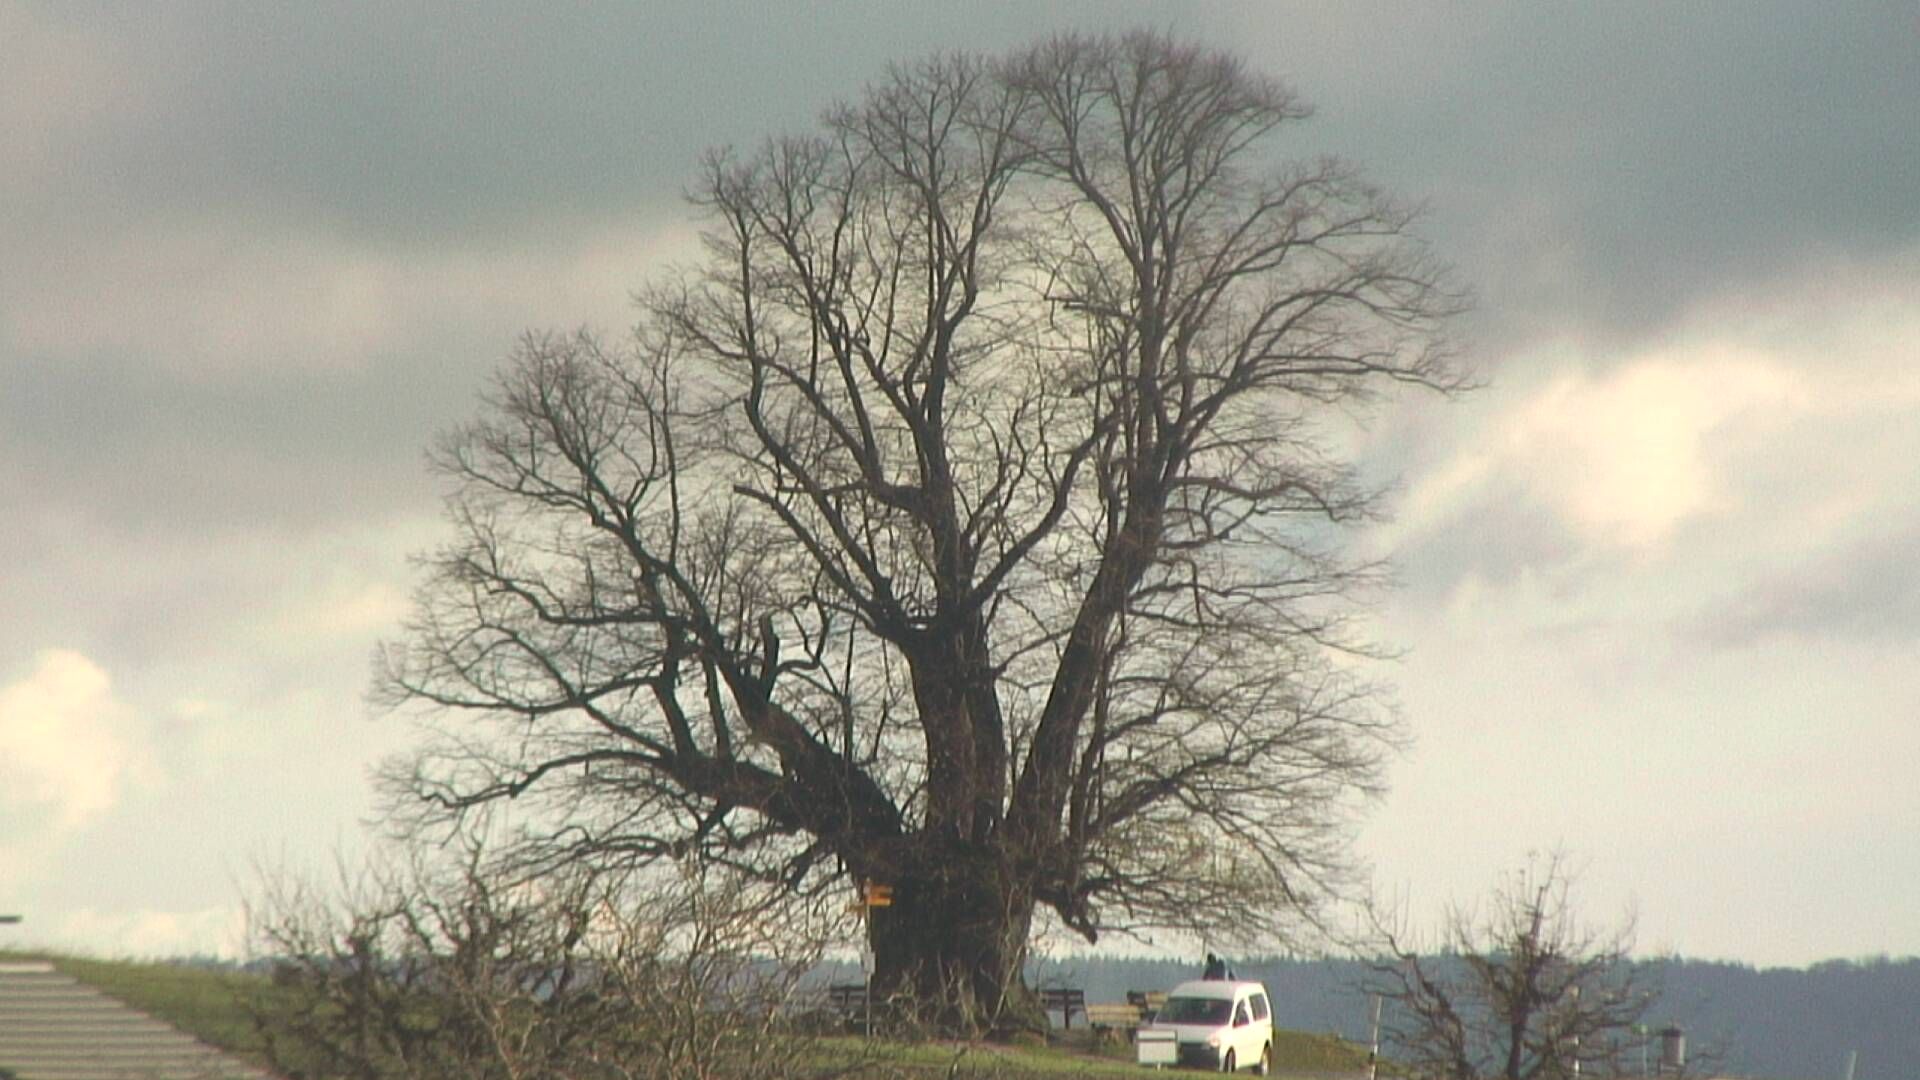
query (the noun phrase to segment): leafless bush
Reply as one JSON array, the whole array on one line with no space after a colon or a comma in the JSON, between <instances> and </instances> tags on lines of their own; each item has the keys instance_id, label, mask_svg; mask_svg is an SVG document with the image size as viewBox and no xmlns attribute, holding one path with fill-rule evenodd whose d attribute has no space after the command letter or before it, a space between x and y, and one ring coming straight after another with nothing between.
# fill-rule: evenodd
<instances>
[{"instance_id":1,"label":"leafless bush","mask_svg":"<svg viewBox=\"0 0 1920 1080\"><path fill-rule=\"evenodd\" d=\"M1564 1080L1568 1078L1637 1075L1651 1047L1647 1016L1659 998L1657 972L1632 960L1633 923L1630 917L1609 928L1596 928L1580 920L1569 898L1575 875L1558 852L1533 859L1495 884L1484 908L1450 907L1437 940L1419 940L1406 931L1405 920L1377 906L1372 911L1373 978L1369 988L1388 1003L1380 1029L1390 1054L1415 1076L1462 1080ZM1717 1058L1696 1055L1695 1068Z\"/></svg>"},{"instance_id":2,"label":"leafless bush","mask_svg":"<svg viewBox=\"0 0 1920 1080\"><path fill-rule=\"evenodd\" d=\"M483 843L468 842L440 862L418 854L356 871L343 870L329 889L283 873L266 873L250 913L256 948L274 962L274 988L256 1002L254 1021L273 1066L293 1080L446 1080L453 1078L674 1078L819 1076L857 1065L796 1031L797 996L827 937L825 922L761 887L687 864L643 876L573 867L529 877L490 857Z\"/></svg>"}]
</instances>

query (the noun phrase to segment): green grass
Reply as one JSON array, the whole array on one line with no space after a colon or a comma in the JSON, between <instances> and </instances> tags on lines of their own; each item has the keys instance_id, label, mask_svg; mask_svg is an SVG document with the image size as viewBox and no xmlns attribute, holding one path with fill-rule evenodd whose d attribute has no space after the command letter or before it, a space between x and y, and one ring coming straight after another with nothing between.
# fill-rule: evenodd
<instances>
[{"instance_id":1,"label":"green grass","mask_svg":"<svg viewBox=\"0 0 1920 1080\"><path fill-rule=\"evenodd\" d=\"M1273 1074L1280 1076L1314 1075L1336 1072L1354 1073L1365 1069L1366 1050L1331 1036L1275 1028L1273 1045ZM1138 1077L1142 1071L1135 1058L1135 1047L1123 1042L1114 1042L1100 1048L1101 1055L1113 1063L1107 1067L1116 1072ZM1065 1058L1070 1067L1085 1068L1087 1058L1071 1055L1063 1055L1055 1051L1054 1058Z\"/></svg>"},{"instance_id":2,"label":"green grass","mask_svg":"<svg viewBox=\"0 0 1920 1080\"><path fill-rule=\"evenodd\" d=\"M1330 1034L1316 1034L1275 1028L1273 1053L1277 1073L1304 1072L1358 1071L1365 1068L1367 1054L1365 1048L1342 1040Z\"/></svg>"},{"instance_id":3,"label":"green grass","mask_svg":"<svg viewBox=\"0 0 1920 1080\"><path fill-rule=\"evenodd\" d=\"M57 969L131 1006L163 1020L201 1040L257 1064L265 1064L248 1006L269 1000L278 991L265 976L175 964L47 956ZM893 1043L848 1036L823 1038L816 1049L826 1061L852 1066L857 1073L1014 1078L1076 1076L1141 1077L1144 1072L1134 1061L1134 1047L1119 1038L1096 1043L1086 1031L1056 1032L1048 1045L972 1045L951 1042ZM1280 1076L1363 1070L1365 1050L1330 1036L1275 1029L1274 1072Z\"/></svg>"},{"instance_id":4,"label":"green grass","mask_svg":"<svg viewBox=\"0 0 1920 1080\"><path fill-rule=\"evenodd\" d=\"M48 960L57 970L132 1007L164 1021L206 1043L254 1063L264 1065L260 1040L245 1006L273 990L268 980L261 976L237 972L162 963L109 960L53 955L34 958Z\"/></svg>"},{"instance_id":5,"label":"green grass","mask_svg":"<svg viewBox=\"0 0 1920 1080\"><path fill-rule=\"evenodd\" d=\"M1140 1078L1150 1073L1136 1063L1134 1046L1118 1039L1095 1044L1083 1032L1056 1033L1049 1046L970 1045L945 1042L914 1044L866 1043L856 1037L824 1039L822 1056L833 1062L863 1062L878 1072L923 1072L930 1076L950 1071L957 1076L1025 1078L1080 1076ZM1365 1051L1336 1037L1275 1029L1274 1074L1280 1077L1364 1070Z\"/></svg>"}]
</instances>

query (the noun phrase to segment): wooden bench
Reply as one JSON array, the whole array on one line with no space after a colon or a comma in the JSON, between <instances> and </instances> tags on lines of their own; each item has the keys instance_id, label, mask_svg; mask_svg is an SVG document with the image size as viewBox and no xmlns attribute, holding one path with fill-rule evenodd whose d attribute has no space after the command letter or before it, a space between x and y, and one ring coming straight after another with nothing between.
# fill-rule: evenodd
<instances>
[{"instance_id":1,"label":"wooden bench","mask_svg":"<svg viewBox=\"0 0 1920 1080\"><path fill-rule=\"evenodd\" d=\"M1112 1003L1095 1003L1085 1006L1085 1015L1088 1023L1097 1038L1106 1038L1118 1032L1124 1033L1128 1041L1132 1041L1134 1034L1144 1021L1141 1007L1130 1003L1116 1002Z\"/></svg>"},{"instance_id":2,"label":"wooden bench","mask_svg":"<svg viewBox=\"0 0 1920 1080\"><path fill-rule=\"evenodd\" d=\"M1138 1009L1146 1022L1152 1022L1164 1007L1168 996L1167 991L1140 991L1128 990L1127 995L1128 1004Z\"/></svg>"},{"instance_id":3,"label":"wooden bench","mask_svg":"<svg viewBox=\"0 0 1920 1080\"><path fill-rule=\"evenodd\" d=\"M1041 989L1038 993L1044 1011L1050 1013L1057 1010L1062 1014L1062 1029L1071 1029L1071 1017L1076 1010L1085 1016L1086 1008L1083 989L1064 988L1062 989Z\"/></svg>"}]
</instances>

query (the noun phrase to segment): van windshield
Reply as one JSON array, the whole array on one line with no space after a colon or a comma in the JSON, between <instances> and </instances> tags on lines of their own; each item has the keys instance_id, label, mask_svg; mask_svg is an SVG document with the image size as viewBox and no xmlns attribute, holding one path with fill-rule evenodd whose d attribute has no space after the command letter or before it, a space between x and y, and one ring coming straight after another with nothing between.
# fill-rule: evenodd
<instances>
[{"instance_id":1,"label":"van windshield","mask_svg":"<svg viewBox=\"0 0 1920 1080\"><path fill-rule=\"evenodd\" d=\"M1177 1024L1208 1024L1223 1025L1227 1023L1230 1014L1231 1002L1225 999L1185 997L1170 997L1158 1017L1159 1021Z\"/></svg>"}]
</instances>

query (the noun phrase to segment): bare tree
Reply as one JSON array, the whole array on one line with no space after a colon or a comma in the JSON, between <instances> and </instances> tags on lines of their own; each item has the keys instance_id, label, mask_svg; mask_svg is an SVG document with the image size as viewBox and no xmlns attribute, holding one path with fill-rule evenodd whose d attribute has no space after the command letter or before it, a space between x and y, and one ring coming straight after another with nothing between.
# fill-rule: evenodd
<instances>
[{"instance_id":1,"label":"bare tree","mask_svg":"<svg viewBox=\"0 0 1920 1080\"><path fill-rule=\"evenodd\" d=\"M1468 908L1450 908L1438 943L1412 941L1391 916L1376 910L1373 922L1381 958L1373 963L1373 986L1392 1006L1383 1013L1382 1033L1391 1053L1412 1075L1457 1080L1534 1080L1638 1074L1649 1045L1645 1019L1659 996L1648 969L1631 959L1632 920L1598 931L1579 923L1568 898L1573 881L1564 857L1557 853L1531 861L1496 884L1484 914Z\"/></svg>"},{"instance_id":2,"label":"bare tree","mask_svg":"<svg viewBox=\"0 0 1920 1080\"><path fill-rule=\"evenodd\" d=\"M434 556L407 640L387 649L379 691L394 705L423 706L436 735L394 779L421 823L516 798L534 862L621 864L694 857L763 876L807 896L847 878L894 887L868 924L881 987L950 997L963 1024L992 1023L1018 993L1020 964L1038 911L1085 936L1173 927L1220 938L1279 935L1341 878L1343 825L1393 729L1368 686L1339 664L1352 598L1375 574L1339 556L1339 528L1367 516L1373 501L1322 443L1326 412L1351 413L1387 384L1456 385L1437 331L1460 301L1407 230L1411 216L1330 160L1294 165L1270 158L1272 142L1308 114L1289 90L1229 57L1146 33L1114 38L1059 38L1003 58L945 57L894 70L813 133L708 158L696 198L712 218L704 261L645 291L635 339L617 348L588 335L530 337L501 375L482 419L441 443L456 539Z\"/></svg>"},{"instance_id":3,"label":"bare tree","mask_svg":"<svg viewBox=\"0 0 1920 1080\"><path fill-rule=\"evenodd\" d=\"M271 1063L282 1075L309 1080L412 1080L576 1078L691 1080L728 1076L836 1076L858 1061L833 1059L795 1029L805 976L819 961L826 936L819 921L796 921L791 905L764 887L684 863L652 875L602 874L585 868L528 882L469 841L451 866L413 854L402 867L376 865L326 889L284 874L267 875L250 914L257 948L275 963L274 987L249 999L254 1024Z\"/></svg>"}]
</instances>

